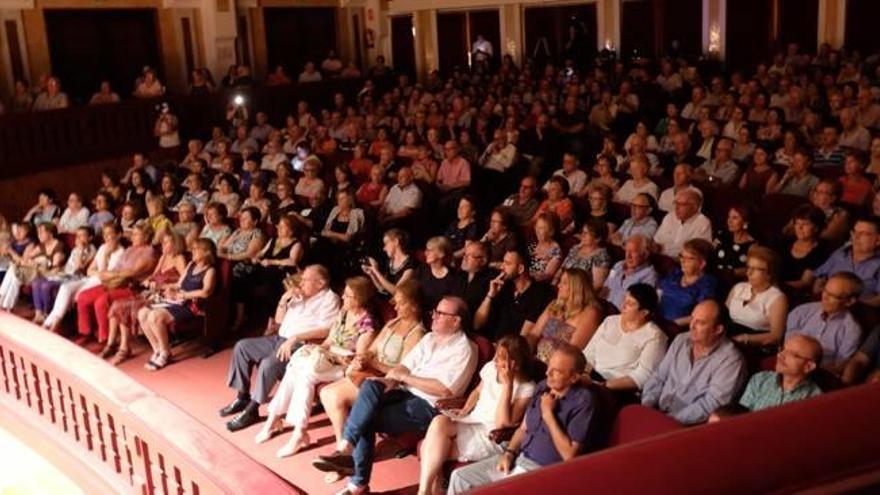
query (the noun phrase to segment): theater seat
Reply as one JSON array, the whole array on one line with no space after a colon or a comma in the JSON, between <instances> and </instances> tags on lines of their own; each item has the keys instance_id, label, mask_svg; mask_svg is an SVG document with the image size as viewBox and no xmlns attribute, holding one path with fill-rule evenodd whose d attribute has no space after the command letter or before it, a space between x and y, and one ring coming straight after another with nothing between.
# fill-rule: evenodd
<instances>
[{"instance_id":1,"label":"theater seat","mask_svg":"<svg viewBox=\"0 0 880 495\"><path fill-rule=\"evenodd\" d=\"M654 409L639 405L630 405L620 409L610 433L608 443L609 447L617 446L637 441L685 428L669 416Z\"/></svg>"},{"instance_id":2,"label":"theater seat","mask_svg":"<svg viewBox=\"0 0 880 495\"><path fill-rule=\"evenodd\" d=\"M229 298L231 279L232 261L224 259L217 264L217 274L218 278L213 295L200 303L201 315L190 320L179 322L172 322L169 328L169 333L174 335L174 345L184 342L187 335L200 335L204 344L215 346L221 334L226 328L228 322L229 308Z\"/></svg>"}]
</instances>

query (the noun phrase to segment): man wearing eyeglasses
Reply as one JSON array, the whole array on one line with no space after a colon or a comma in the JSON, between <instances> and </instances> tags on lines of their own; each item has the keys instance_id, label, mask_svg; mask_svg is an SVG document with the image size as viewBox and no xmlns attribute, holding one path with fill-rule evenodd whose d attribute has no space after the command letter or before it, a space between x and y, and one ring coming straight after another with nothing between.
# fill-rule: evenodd
<instances>
[{"instance_id":1,"label":"man wearing eyeglasses","mask_svg":"<svg viewBox=\"0 0 880 495\"><path fill-rule=\"evenodd\" d=\"M426 334L398 366L389 371L385 377L368 379L362 385L345 425L342 439L332 454L319 456L312 463L318 470L351 476L347 486L339 494L355 494L368 493L374 453L375 433L380 432L395 434L417 431L425 432L438 411L435 407L438 400L462 396L477 366L477 348L462 331L468 317L466 302L456 297L445 297L438 304L432 315L432 332Z\"/></svg>"},{"instance_id":2,"label":"man wearing eyeglasses","mask_svg":"<svg viewBox=\"0 0 880 495\"><path fill-rule=\"evenodd\" d=\"M528 223L534 215L540 205L536 198L537 188L537 182L534 177L528 176L522 179L518 191L503 201L502 206L507 207L516 220L518 224L522 225Z\"/></svg>"},{"instance_id":3,"label":"man wearing eyeglasses","mask_svg":"<svg viewBox=\"0 0 880 495\"><path fill-rule=\"evenodd\" d=\"M822 346L823 358L819 365L838 375L847 361L858 349L861 333L860 326L851 313L850 308L856 301L863 285L858 276L851 272L840 272L831 276L825 284L821 294L821 301L802 304L789 313L786 324L786 336L802 334L814 337Z\"/></svg>"},{"instance_id":4,"label":"man wearing eyeglasses","mask_svg":"<svg viewBox=\"0 0 880 495\"><path fill-rule=\"evenodd\" d=\"M800 334L794 334L786 340L783 347L777 355L775 371L766 371L757 373L751 378L739 403L752 411L756 411L820 395L822 391L819 386L810 379L810 375L817 367L822 358L821 344L814 338Z\"/></svg>"},{"instance_id":5,"label":"man wearing eyeglasses","mask_svg":"<svg viewBox=\"0 0 880 495\"><path fill-rule=\"evenodd\" d=\"M677 193L675 197L674 210L665 216L654 237L654 241L662 254L673 258L679 255L684 245L688 240L696 238L712 241L712 232L711 221L699 211L702 204L702 196L688 188Z\"/></svg>"},{"instance_id":6,"label":"man wearing eyeglasses","mask_svg":"<svg viewBox=\"0 0 880 495\"><path fill-rule=\"evenodd\" d=\"M872 216L859 218L854 224L851 234L851 242L836 250L814 273L818 280L814 285L814 293L819 294L823 289L824 281L831 275L838 272L845 271L854 273L863 283L861 290L860 297L864 303L874 306L880 306L880 218Z\"/></svg>"}]
</instances>

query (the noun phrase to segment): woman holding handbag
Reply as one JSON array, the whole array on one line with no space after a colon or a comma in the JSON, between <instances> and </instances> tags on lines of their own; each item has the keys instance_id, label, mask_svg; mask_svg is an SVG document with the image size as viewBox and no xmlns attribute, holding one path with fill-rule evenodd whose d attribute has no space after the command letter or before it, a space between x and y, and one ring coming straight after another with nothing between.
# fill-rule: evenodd
<instances>
[{"instance_id":1,"label":"woman holding handbag","mask_svg":"<svg viewBox=\"0 0 880 495\"><path fill-rule=\"evenodd\" d=\"M64 266L66 257L64 243L57 236L57 228L53 222L43 222L38 225L37 230L38 242L30 245L18 259L13 261L13 266L6 272L0 285L0 309L11 310L17 302L21 287L30 283L43 274L52 273Z\"/></svg>"},{"instance_id":2,"label":"woman holding handbag","mask_svg":"<svg viewBox=\"0 0 880 495\"><path fill-rule=\"evenodd\" d=\"M374 337L374 322L368 310L375 290L370 280L363 276L348 278L342 295L343 305L339 317L332 326L328 335L321 344L308 344L301 347L292 355L285 374L268 409L269 414L266 423L255 439L256 443L264 443L282 428L284 421L294 426L292 437L277 453L278 457L289 457L310 444L307 432L308 422L316 386L320 383L341 380L352 356L365 353Z\"/></svg>"}]
</instances>

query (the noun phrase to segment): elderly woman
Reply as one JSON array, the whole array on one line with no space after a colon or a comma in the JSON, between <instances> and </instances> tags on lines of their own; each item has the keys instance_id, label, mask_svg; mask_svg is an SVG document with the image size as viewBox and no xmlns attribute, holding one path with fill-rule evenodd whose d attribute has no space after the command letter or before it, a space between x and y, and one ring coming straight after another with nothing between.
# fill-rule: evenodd
<instances>
[{"instance_id":1,"label":"elderly woman","mask_svg":"<svg viewBox=\"0 0 880 495\"><path fill-rule=\"evenodd\" d=\"M762 246L754 246L749 250L747 262L747 281L741 282L733 286L728 295L726 302L732 324L728 329L728 334L735 335L734 340L744 345L775 349L782 341L785 330L788 305L787 296L777 287L780 257L772 250Z\"/></svg>"},{"instance_id":2,"label":"elderly woman","mask_svg":"<svg viewBox=\"0 0 880 495\"><path fill-rule=\"evenodd\" d=\"M588 194L588 208L583 213L583 221L586 222L592 219L597 219L607 223L607 232L614 232L622 223L622 219L618 218L610 207L613 193L611 188L603 184L597 184L590 188Z\"/></svg>"},{"instance_id":3,"label":"elderly woman","mask_svg":"<svg viewBox=\"0 0 880 495\"><path fill-rule=\"evenodd\" d=\"M518 426L522 420L527 406L535 390L535 385L528 377L526 371L530 357L530 349L526 340L520 335L504 336L496 346L494 358L483 366L479 373L480 383L471 391L464 406L458 410L446 410L432 420L421 447L419 493L443 493L441 485L443 464L448 461L472 462L482 460L503 451L503 447L490 439L490 434L494 429Z\"/></svg>"},{"instance_id":4,"label":"elderly woman","mask_svg":"<svg viewBox=\"0 0 880 495\"><path fill-rule=\"evenodd\" d=\"M572 201L568 196L569 192L569 186L568 182L564 177L558 176L553 176L548 181L546 187L547 198L539 206L532 218L533 223L537 218L539 214L546 212L552 212L556 214L560 222L560 227L563 232L569 231L573 228L574 212L574 205Z\"/></svg>"},{"instance_id":5,"label":"elderly woman","mask_svg":"<svg viewBox=\"0 0 880 495\"><path fill-rule=\"evenodd\" d=\"M650 195L646 193L638 193L630 202L630 217L624 221L622 225L610 236L610 240L613 244L622 245L633 235L640 235L649 238L653 238L658 228L657 221L653 218L652 214L656 208L656 204L654 198Z\"/></svg>"},{"instance_id":6,"label":"elderly woman","mask_svg":"<svg viewBox=\"0 0 880 495\"><path fill-rule=\"evenodd\" d=\"M802 196L807 197L819 180L816 176L810 173L811 156L808 151L799 149L794 154L789 168L781 178L777 180L772 176L767 183L767 194L772 194L776 193Z\"/></svg>"},{"instance_id":7,"label":"elderly woman","mask_svg":"<svg viewBox=\"0 0 880 495\"><path fill-rule=\"evenodd\" d=\"M241 204L241 198L237 192L238 186L238 181L232 174L221 174L219 177L217 190L211 196L210 202L215 203L221 203L226 206L227 212L230 216L235 216Z\"/></svg>"},{"instance_id":8,"label":"elderly woman","mask_svg":"<svg viewBox=\"0 0 880 495\"><path fill-rule=\"evenodd\" d=\"M95 233L101 233L104 225L108 222L112 222L115 218L113 213L111 212L114 200L110 194L105 192L99 192L94 199L94 209L87 222Z\"/></svg>"},{"instance_id":9,"label":"elderly woman","mask_svg":"<svg viewBox=\"0 0 880 495\"><path fill-rule=\"evenodd\" d=\"M261 217L258 209L254 207L248 207L241 210L239 217L239 228L221 241L218 247L219 257L235 262L232 269L232 282L233 286L239 286L241 280L247 278L252 270L252 262L264 247L266 242L263 232L257 227ZM241 288L244 290L232 291L232 295L235 302L236 315L232 326L235 330L239 329L244 322L245 316L245 299L247 295L247 289Z\"/></svg>"},{"instance_id":10,"label":"elderly woman","mask_svg":"<svg viewBox=\"0 0 880 495\"><path fill-rule=\"evenodd\" d=\"M551 212L547 212L538 216L535 222L534 231L536 240L528 245L529 261L529 272L533 279L539 282L552 281L561 267L562 257L561 249L555 238L558 231L559 221L555 214Z\"/></svg>"},{"instance_id":11,"label":"elderly woman","mask_svg":"<svg viewBox=\"0 0 880 495\"><path fill-rule=\"evenodd\" d=\"M119 298L113 301L109 314L109 332L105 346L99 354L101 358L108 358L115 352L111 363L116 365L124 361L130 356L129 335L137 329L136 323L139 311L148 304L151 297L165 289L177 284L184 271L186 265L185 250L185 244L182 238L170 233L161 234L161 254L152 273L145 281L146 291L126 299ZM117 348L117 334L119 339Z\"/></svg>"},{"instance_id":12,"label":"elderly woman","mask_svg":"<svg viewBox=\"0 0 880 495\"><path fill-rule=\"evenodd\" d=\"M57 229L53 222L44 222L37 225L37 242L27 247L22 255L13 261L13 266L6 272L0 285L0 309L10 310L15 306L22 286L31 283L42 273L51 273L63 267L66 259L66 247L63 241L57 238Z\"/></svg>"},{"instance_id":13,"label":"elderly woman","mask_svg":"<svg viewBox=\"0 0 880 495\"><path fill-rule=\"evenodd\" d=\"M103 242L85 272L85 276L73 277L65 279L58 288L51 310L43 323L43 327L58 333L58 328L76 295L80 291L100 285L99 273L116 269L124 251L124 247L120 244L121 236L121 229L112 222L108 222L102 229Z\"/></svg>"},{"instance_id":14,"label":"elderly woman","mask_svg":"<svg viewBox=\"0 0 880 495\"><path fill-rule=\"evenodd\" d=\"M619 261L614 265L605 281L603 289L600 293L609 302L619 309L623 303L625 294L628 287L637 283L647 284L654 288L657 284L658 276L656 270L649 262L650 246L651 239L640 235L630 236L624 245L624 259Z\"/></svg>"},{"instance_id":15,"label":"elderly woman","mask_svg":"<svg viewBox=\"0 0 880 495\"><path fill-rule=\"evenodd\" d=\"M408 249L409 241L409 236L405 231L398 229L392 229L387 231L383 237L383 251L388 259L386 265L380 268L378 261L372 257L368 257L368 264L362 266L362 270L369 277L380 292L393 295L399 285L412 277L417 267L417 263L410 254Z\"/></svg>"},{"instance_id":16,"label":"elderly woman","mask_svg":"<svg viewBox=\"0 0 880 495\"><path fill-rule=\"evenodd\" d=\"M195 207L188 203L180 205L178 212L178 221L172 227L171 231L184 239L188 251L191 248L195 240L199 237L201 226L196 219L196 214Z\"/></svg>"},{"instance_id":17,"label":"elderly woman","mask_svg":"<svg viewBox=\"0 0 880 495\"><path fill-rule=\"evenodd\" d=\"M327 250L326 254L336 261L339 257L348 254L354 242L363 231L365 219L363 210L356 207L353 194L349 189L337 191L336 196L337 201L326 221L320 235Z\"/></svg>"},{"instance_id":18,"label":"elderly woman","mask_svg":"<svg viewBox=\"0 0 880 495\"><path fill-rule=\"evenodd\" d=\"M271 200L266 196L267 191L265 183L262 180L252 181L248 190L248 197L241 203L241 210L248 208L256 208L258 211L261 219L268 218L271 206ZM230 217L235 214L230 213Z\"/></svg>"},{"instance_id":19,"label":"elderly woman","mask_svg":"<svg viewBox=\"0 0 880 495\"><path fill-rule=\"evenodd\" d=\"M607 236L607 224L600 220L590 219L583 224L580 237L580 243L572 247L562 264L563 269L580 269L590 274L593 288L597 290L602 287L611 267L611 259L605 247L605 240ZM560 275L557 273L557 282Z\"/></svg>"},{"instance_id":20,"label":"elderly woman","mask_svg":"<svg viewBox=\"0 0 880 495\"><path fill-rule=\"evenodd\" d=\"M301 202L303 205L307 205L307 200L316 190L326 190L324 182L319 176L319 172L321 167L321 163L319 159L315 158L305 162L303 166L304 176L296 183L294 195L298 198L304 198Z\"/></svg>"},{"instance_id":21,"label":"elderly woman","mask_svg":"<svg viewBox=\"0 0 880 495\"><path fill-rule=\"evenodd\" d=\"M450 265L451 249L449 242L445 237L431 237L426 243L425 256L425 264L417 267L413 276L420 284L424 294L424 308L435 308L442 298L448 295L461 295L466 280L463 274ZM425 319L429 322L429 313L425 313Z\"/></svg>"},{"instance_id":22,"label":"elderly woman","mask_svg":"<svg viewBox=\"0 0 880 495\"><path fill-rule=\"evenodd\" d=\"M702 239L693 239L686 241L679 256L680 266L674 270L661 280L658 286L660 293L660 304L659 315L666 320L674 322L679 325L689 325L691 310L701 301L712 298L716 295L717 281L714 276L706 272L707 266L713 250L712 244Z\"/></svg>"},{"instance_id":23,"label":"elderly woman","mask_svg":"<svg viewBox=\"0 0 880 495\"><path fill-rule=\"evenodd\" d=\"M189 174L184 182L186 189L179 203L172 208L175 212L181 203L187 202L195 206L197 213L203 213L207 203L209 202L209 192L203 188L202 176L192 173Z\"/></svg>"},{"instance_id":24,"label":"elderly woman","mask_svg":"<svg viewBox=\"0 0 880 495\"><path fill-rule=\"evenodd\" d=\"M748 249L756 242L749 231L749 223L751 219L751 210L743 205L736 205L729 208L727 218L727 229L716 231L714 239L714 257L716 269L733 272L736 277L741 277L745 275L745 266Z\"/></svg>"},{"instance_id":25,"label":"elderly woman","mask_svg":"<svg viewBox=\"0 0 880 495\"><path fill-rule=\"evenodd\" d=\"M585 347L592 337L602 320L603 314L600 303L593 290L589 275L581 269L563 269L557 288L557 298L546 307L535 324L525 330L524 335L533 349L535 349L538 359L546 364L558 342L565 342L579 348Z\"/></svg>"},{"instance_id":26,"label":"elderly woman","mask_svg":"<svg viewBox=\"0 0 880 495\"><path fill-rule=\"evenodd\" d=\"M346 369L354 356L366 354L375 335L375 325L368 309L375 291L373 285L366 277L358 276L347 280L342 296L342 308L336 321L332 324L328 335L320 345L306 345L298 349L291 357L284 376L268 408L268 417L264 426L255 439L256 443L264 443L280 430L284 421L294 426L293 434L287 443L278 450L277 456L281 458L291 456L309 445L308 424L316 387L320 383L333 382L344 378Z\"/></svg>"},{"instance_id":27,"label":"elderly woman","mask_svg":"<svg viewBox=\"0 0 880 495\"><path fill-rule=\"evenodd\" d=\"M46 316L52 309L55 299L54 295L65 281L82 278L94 257L96 250L92 243L92 231L86 226L82 226L77 229L75 236L74 246L63 268L59 265L55 270L43 271L32 283L32 295L35 311L33 322L40 325L45 322Z\"/></svg>"},{"instance_id":28,"label":"elderly woman","mask_svg":"<svg viewBox=\"0 0 880 495\"><path fill-rule=\"evenodd\" d=\"M459 201L457 212L457 219L448 226L444 235L450 242L452 246L454 259L460 260L464 255L464 250L465 244L469 241L477 240L479 237L476 219L477 200L475 196L465 195Z\"/></svg>"},{"instance_id":29,"label":"elderly woman","mask_svg":"<svg viewBox=\"0 0 880 495\"><path fill-rule=\"evenodd\" d=\"M639 194L643 193L647 194L656 199L659 195L659 191L657 185L648 178L649 163L645 155L636 155L629 161L629 173L632 178L626 181L615 194L615 201L623 203L629 203Z\"/></svg>"},{"instance_id":30,"label":"elderly woman","mask_svg":"<svg viewBox=\"0 0 880 495\"><path fill-rule=\"evenodd\" d=\"M149 243L152 234L148 224L142 223L136 226L133 232L130 247L126 249L114 270L103 271L98 273L102 285L80 291L76 298L79 336L76 343L83 346L90 341L94 333L93 320L97 321L99 342L105 341L109 333L109 308L114 300L132 298L135 294L131 286L145 279L153 270L156 261L154 249Z\"/></svg>"},{"instance_id":31,"label":"elderly woman","mask_svg":"<svg viewBox=\"0 0 880 495\"><path fill-rule=\"evenodd\" d=\"M636 392L640 390L658 366L666 351L667 345L667 337L651 319L658 306L656 290L650 285L638 283L627 288L619 314L606 317L584 349L587 366L587 372L593 380L602 382L606 388L617 391Z\"/></svg>"},{"instance_id":32,"label":"elderly woman","mask_svg":"<svg viewBox=\"0 0 880 495\"><path fill-rule=\"evenodd\" d=\"M810 202L825 214L825 226L820 234L820 238L833 243L841 243L849 239L850 227L850 217L847 210L837 205L842 193L842 184L834 179L827 178L819 181L812 190L810 194Z\"/></svg>"},{"instance_id":33,"label":"elderly woman","mask_svg":"<svg viewBox=\"0 0 880 495\"><path fill-rule=\"evenodd\" d=\"M276 201L270 215L269 220L276 225L281 218L288 215L298 210L298 206L293 195L294 187L292 183L288 180L284 180L276 183L275 188Z\"/></svg>"},{"instance_id":34,"label":"elderly woman","mask_svg":"<svg viewBox=\"0 0 880 495\"><path fill-rule=\"evenodd\" d=\"M76 234L79 228L87 225L90 212L84 205L82 197L78 192L73 192L68 196L67 207L62 214L58 222L58 230L59 234L66 234L71 235Z\"/></svg>"},{"instance_id":35,"label":"elderly woman","mask_svg":"<svg viewBox=\"0 0 880 495\"><path fill-rule=\"evenodd\" d=\"M150 371L156 371L168 365L172 359L169 342L168 327L171 323L189 320L199 315L198 302L212 296L216 282L214 244L207 239L199 239L193 247L192 260L185 269L178 283L165 289L164 302L141 309L138 315L138 321L154 352L144 368Z\"/></svg>"},{"instance_id":36,"label":"elderly woman","mask_svg":"<svg viewBox=\"0 0 880 495\"><path fill-rule=\"evenodd\" d=\"M829 246L819 236L825 225L825 213L809 203L799 207L792 213L793 238L787 240L781 251L782 256L780 281L796 291L809 290L811 287L812 277L811 273L824 263L830 252Z\"/></svg>"},{"instance_id":37,"label":"elderly woman","mask_svg":"<svg viewBox=\"0 0 880 495\"><path fill-rule=\"evenodd\" d=\"M205 224L199 235L200 238L207 238L213 242L218 246L228 238L232 234L232 230L226 222L227 216L226 206L221 203L212 202L207 205L205 209Z\"/></svg>"}]
</instances>

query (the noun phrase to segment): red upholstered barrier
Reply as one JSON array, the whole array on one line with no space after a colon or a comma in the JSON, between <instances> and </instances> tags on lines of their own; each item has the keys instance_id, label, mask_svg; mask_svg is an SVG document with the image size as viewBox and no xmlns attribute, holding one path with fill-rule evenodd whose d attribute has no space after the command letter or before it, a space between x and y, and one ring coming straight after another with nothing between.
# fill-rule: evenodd
<instances>
[{"instance_id":1,"label":"red upholstered barrier","mask_svg":"<svg viewBox=\"0 0 880 495\"><path fill-rule=\"evenodd\" d=\"M503 494L508 495L543 493L606 493L618 495L655 493L732 495L794 491L811 488L817 493L832 493L832 488L867 489L863 493L878 493L880 475L880 385L866 385L832 393L810 400L732 418L715 424L686 429L655 438L624 445L522 476L508 479L475 491L479 495Z\"/></svg>"}]
</instances>

